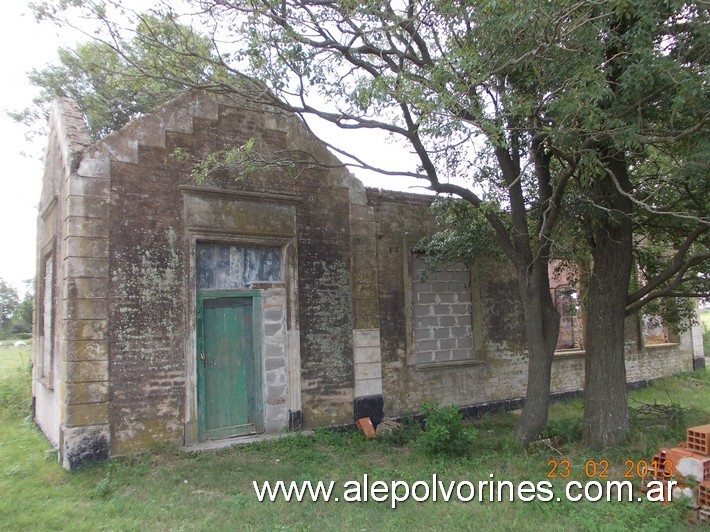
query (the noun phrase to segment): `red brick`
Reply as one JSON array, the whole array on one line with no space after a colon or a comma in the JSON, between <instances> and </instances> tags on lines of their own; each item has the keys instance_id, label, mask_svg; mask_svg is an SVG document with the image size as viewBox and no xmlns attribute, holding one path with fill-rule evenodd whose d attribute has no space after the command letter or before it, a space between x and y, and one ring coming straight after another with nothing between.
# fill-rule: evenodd
<instances>
[{"instance_id":1,"label":"red brick","mask_svg":"<svg viewBox=\"0 0 710 532\"><path fill-rule=\"evenodd\" d=\"M688 449L704 455L710 455L710 424L693 427L687 429L687 443Z\"/></svg>"}]
</instances>

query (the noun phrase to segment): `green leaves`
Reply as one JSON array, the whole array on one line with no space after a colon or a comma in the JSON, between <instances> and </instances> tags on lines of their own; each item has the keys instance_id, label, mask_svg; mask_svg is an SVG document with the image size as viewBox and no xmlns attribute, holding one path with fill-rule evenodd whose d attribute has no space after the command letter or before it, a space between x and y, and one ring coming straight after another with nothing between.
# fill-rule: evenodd
<instances>
[{"instance_id":1,"label":"green leaves","mask_svg":"<svg viewBox=\"0 0 710 532\"><path fill-rule=\"evenodd\" d=\"M34 101L34 107L13 113L14 118L29 125L48 114L51 101L58 96L73 98L85 114L91 137L96 140L119 129L131 120L148 112L190 87L204 83L211 78L223 76L214 65L211 42L180 23L169 13L162 16L146 15L142 16L130 40L94 41L79 44L74 48L59 48L58 62L39 70L34 68L28 76L31 83L41 88L40 95ZM42 17L49 6L44 6L36 13Z\"/></svg>"},{"instance_id":2,"label":"green leaves","mask_svg":"<svg viewBox=\"0 0 710 532\"><path fill-rule=\"evenodd\" d=\"M463 426L463 417L457 406L440 407L432 403L426 403L422 406L425 422L424 431L420 434L415 443L416 447L428 454L435 455L442 454L455 456L466 454L469 450L475 438L476 432L474 428L467 428Z\"/></svg>"}]
</instances>

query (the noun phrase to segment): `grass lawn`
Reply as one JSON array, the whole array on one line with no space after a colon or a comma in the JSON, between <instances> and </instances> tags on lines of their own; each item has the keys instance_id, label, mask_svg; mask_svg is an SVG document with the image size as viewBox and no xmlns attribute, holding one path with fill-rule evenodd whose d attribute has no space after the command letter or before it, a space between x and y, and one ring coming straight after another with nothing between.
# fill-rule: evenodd
<instances>
[{"instance_id":1,"label":"grass lawn","mask_svg":"<svg viewBox=\"0 0 710 532\"><path fill-rule=\"evenodd\" d=\"M30 363L32 351L31 341L23 340L29 345L18 347L14 347L14 340L2 341L3 345L0 348L0 379L15 372L18 367L25 366Z\"/></svg>"},{"instance_id":2,"label":"grass lawn","mask_svg":"<svg viewBox=\"0 0 710 532\"><path fill-rule=\"evenodd\" d=\"M571 460L571 479L585 481L585 461L609 461L609 480L622 479L626 461L649 460L661 445L673 445L684 439L685 427L710 421L710 375L705 372L670 378L632 394L632 406L641 401L694 407L695 411L685 411L679 427L668 427L668 417L634 424L633 436L625 447L606 452L592 452L575 443L581 427L581 401L558 403L552 407L549 433L567 438L554 449L522 450L509 438L517 418L509 412L482 418L473 423L478 433L469 453L463 457L432 457L394 439L366 441L358 434L321 431L314 437L295 436L272 442L235 447L218 452L188 453L169 447L88 467L70 474L62 470L45 439L10 398L30 382L18 372L0 381L0 528L12 530L62 529L85 530L444 530L468 529L513 530L676 530L693 529L687 521L689 511L680 504L664 505L646 502L477 502L401 502L394 511L386 502L258 502L251 481L337 481L335 492L342 499L344 482L363 479L365 473L373 480L431 481L433 474L445 482L467 480L475 483L491 478L518 482L547 480L551 460ZM562 493L563 479L554 479L556 494Z\"/></svg>"}]
</instances>

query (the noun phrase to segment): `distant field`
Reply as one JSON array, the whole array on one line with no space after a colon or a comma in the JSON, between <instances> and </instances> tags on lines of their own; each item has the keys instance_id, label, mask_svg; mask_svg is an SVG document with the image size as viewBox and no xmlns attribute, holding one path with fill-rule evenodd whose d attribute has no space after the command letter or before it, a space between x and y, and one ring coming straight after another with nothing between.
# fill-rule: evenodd
<instances>
[{"instance_id":1,"label":"distant field","mask_svg":"<svg viewBox=\"0 0 710 532\"><path fill-rule=\"evenodd\" d=\"M703 338L704 348L706 356L710 356L710 309L700 310L700 320L703 327Z\"/></svg>"},{"instance_id":2,"label":"distant field","mask_svg":"<svg viewBox=\"0 0 710 532\"><path fill-rule=\"evenodd\" d=\"M4 340L2 346L0 346L0 378L3 378L14 372L15 369L23 365L30 364L32 350L31 341L24 341L29 345L20 347L14 347L15 340Z\"/></svg>"}]
</instances>

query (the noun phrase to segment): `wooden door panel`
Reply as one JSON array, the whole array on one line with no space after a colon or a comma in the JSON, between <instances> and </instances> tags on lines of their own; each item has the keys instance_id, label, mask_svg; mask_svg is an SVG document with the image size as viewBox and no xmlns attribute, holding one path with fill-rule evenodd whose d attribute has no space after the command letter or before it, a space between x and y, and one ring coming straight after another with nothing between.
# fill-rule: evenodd
<instances>
[{"instance_id":1,"label":"wooden door panel","mask_svg":"<svg viewBox=\"0 0 710 532\"><path fill-rule=\"evenodd\" d=\"M201 342L202 350L197 364L201 366L203 393L199 395L203 401L201 427L202 439L226 437L255 431L254 404L255 383L252 297L225 297L210 299L206 298L202 300L201 327L202 335Z\"/></svg>"}]
</instances>

